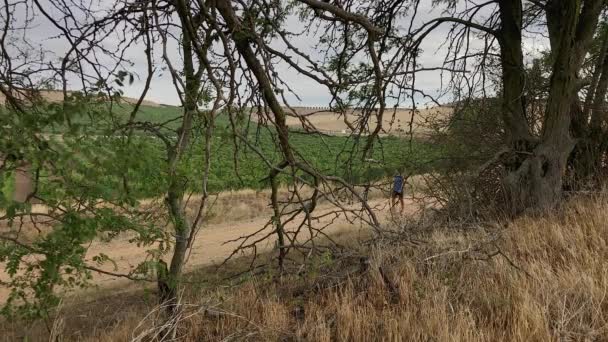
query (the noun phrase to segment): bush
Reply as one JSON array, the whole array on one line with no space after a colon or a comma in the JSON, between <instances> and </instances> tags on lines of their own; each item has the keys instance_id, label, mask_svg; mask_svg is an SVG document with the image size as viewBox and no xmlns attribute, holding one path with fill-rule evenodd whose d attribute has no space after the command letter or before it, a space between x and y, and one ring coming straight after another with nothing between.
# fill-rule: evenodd
<instances>
[{"instance_id":1,"label":"bush","mask_svg":"<svg viewBox=\"0 0 608 342\"><path fill-rule=\"evenodd\" d=\"M443 158L436 163L437 173L433 175L433 180L429 185L429 189L432 195L438 198L447 205L445 209L451 216L470 217L472 213L476 215L487 209L491 209L502 197L500 180L502 170L501 165L488 163L500 149L504 140L503 135L502 120L500 116L500 105L497 98L462 101L455 105L453 115L447 118L439 118L431 121L430 125L435 133L431 135L431 140L442 152Z\"/></svg>"}]
</instances>

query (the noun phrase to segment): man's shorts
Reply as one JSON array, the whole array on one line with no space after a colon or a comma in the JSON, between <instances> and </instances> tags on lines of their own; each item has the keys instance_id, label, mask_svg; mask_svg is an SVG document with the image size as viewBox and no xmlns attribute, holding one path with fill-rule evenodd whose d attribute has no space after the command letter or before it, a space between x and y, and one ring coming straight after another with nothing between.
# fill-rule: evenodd
<instances>
[{"instance_id":1,"label":"man's shorts","mask_svg":"<svg viewBox=\"0 0 608 342\"><path fill-rule=\"evenodd\" d=\"M391 198L397 198L397 197L401 199L403 199L403 192L394 191L393 189L392 193Z\"/></svg>"}]
</instances>

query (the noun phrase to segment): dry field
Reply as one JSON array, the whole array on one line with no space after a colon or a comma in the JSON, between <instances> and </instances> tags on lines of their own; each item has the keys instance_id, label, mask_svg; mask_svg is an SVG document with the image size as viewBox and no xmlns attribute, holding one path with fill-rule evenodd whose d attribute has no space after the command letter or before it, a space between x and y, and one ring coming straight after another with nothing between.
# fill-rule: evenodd
<instances>
[{"instance_id":1,"label":"dry field","mask_svg":"<svg viewBox=\"0 0 608 342\"><path fill-rule=\"evenodd\" d=\"M444 118L453 112L452 107L433 107L426 109L418 109L412 119L412 109L399 108L395 110L388 108L384 115L383 122L384 134L389 134L398 135L409 134L411 122L412 126L412 134L422 136L431 132L429 128L429 121L439 118ZM293 107L297 114L303 116L317 129L321 131L339 134L340 133L349 133L350 131L343 118L333 112L326 111L326 109L318 108ZM297 128L302 128L302 123L299 117L287 116L287 123L290 127ZM357 110L347 115L347 120L352 123L359 113ZM374 116L370 123L373 128L376 124L377 120Z\"/></svg>"},{"instance_id":2,"label":"dry field","mask_svg":"<svg viewBox=\"0 0 608 342\"><path fill-rule=\"evenodd\" d=\"M38 93L42 98L51 103L58 103L63 101L64 96L62 91L58 90L42 90ZM159 107L163 105L153 101L144 100L142 103L143 106L154 107ZM137 103L139 99L127 97L121 97L122 101L125 101L126 103L133 104ZM0 93L0 104L4 104L6 100L4 94ZM73 92L72 91L68 91L68 95Z\"/></svg>"}]
</instances>

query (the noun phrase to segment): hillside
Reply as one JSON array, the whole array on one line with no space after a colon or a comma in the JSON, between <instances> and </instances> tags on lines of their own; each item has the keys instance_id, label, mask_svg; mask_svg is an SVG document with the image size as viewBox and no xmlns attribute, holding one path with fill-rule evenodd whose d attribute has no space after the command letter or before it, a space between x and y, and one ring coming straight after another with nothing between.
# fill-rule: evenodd
<instances>
[{"instance_id":1,"label":"hillside","mask_svg":"<svg viewBox=\"0 0 608 342\"><path fill-rule=\"evenodd\" d=\"M430 133L429 124L430 120L445 118L453 112L453 105L447 105L427 108L418 108L415 112L407 108L388 108L384 114L382 134L399 135L405 135L411 132L416 136L424 137ZM292 106L282 108L287 114L287 125L294 129L303 129L302 119L306 120L321 132L338 135L350 133L350 129L345 122L344 117L333 111L328 107L313 107ZM145 121L158 122L163 122L180 115L181 111L180 107L161 104L150 100L144 100L141 104L140 118ZM36 93L48 102L57 103L63 101L63 92L56 90L43 90ZM140 99L122 96L121 99L122 103L117 106L117 111L128 113ZM353 125L361 112L360 110L354 109L347 112L346 119ZM377 118L373 117L369 124L373 127L377 124ZM0 92L0 104L5 104L5 97ZM253 113L253 120L258 122L257 113ZM226 118L220 117L220 123L227 123ZM69 90L69 94L74 93Z\"/></svg>"},{"instance_id":2,"label":"hillside","mask_svg":"<svg viewBox=\"0 0 608 342\"><path fill-rule=\"evenodd\" d=\"M608 342L608 0L478 1L474 0L120 1L12 1L0 10L0 228L0 341L258 342L512 342Z\"/></svg>"},{"instance_id":3,"label":"hillside","mask_svg":"<svg viewBox=\"0 0 608 342\"><path fill-rule=\"evenodd\" d=\"M417 109L415 113L410 109L405 108L387 109L382 120L383 124L384 134L399 135L404 135L409 134L411 125L411 130L414 136L425 136L432 132L429 128L429 120L444 118L452 113L453 108L449 106L424 108ZM322 131L338 134L350 133L348 126L344 121L344 117L323 107L291 107L296 111L297 115L304 117L315 127ZM291 128L302 128L301 118L293 116L288 116L287 123ZM352 125L361 113L361 110L352 110L346 116L346 118ZM369 124L374 128L377 122L377 118L373 117Z\"/></svg>"},{"instance_id":4,"label":"hillside","mask_svg":"<svg viewBox=\"0 0 608 342\"><path fill-rule=\"evenodd\" d=\"M58 103L63 101L64 95L62 91L58 90L40 90L35 92L43 99L51 103ZM141 105L148 107L172 107L166 105L160 104L156 102L148 100L143 100ZM121 100L129 104L136 104L140 99L122 96ZM6 100L5 94L0 93L0 104L4 104ZM67 91L68 95L73 94L73 91Z\"/></svg>"}]
</instances>

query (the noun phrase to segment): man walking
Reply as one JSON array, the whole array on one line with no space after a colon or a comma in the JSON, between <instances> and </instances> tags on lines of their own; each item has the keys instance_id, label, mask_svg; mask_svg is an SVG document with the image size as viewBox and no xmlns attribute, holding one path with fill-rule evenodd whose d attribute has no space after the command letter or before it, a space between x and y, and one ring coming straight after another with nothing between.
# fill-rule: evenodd
<instances>
[{"instance_id":1,"label":"man walking","mask_svg":"<svg viewBox=\"0 0 608 342\"><path fill-rule=\"evenodd\" d=\"M400 213L403 213L404 209L404 204L403 193L405 181L403 177L398 170L394 177L393 182L393 186L391 196L391 210L396 204L398 198L401 208Z\"/></svg>"}]
</instances>

